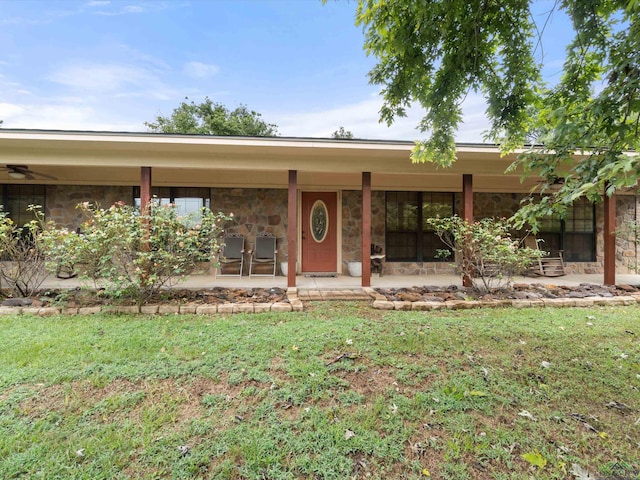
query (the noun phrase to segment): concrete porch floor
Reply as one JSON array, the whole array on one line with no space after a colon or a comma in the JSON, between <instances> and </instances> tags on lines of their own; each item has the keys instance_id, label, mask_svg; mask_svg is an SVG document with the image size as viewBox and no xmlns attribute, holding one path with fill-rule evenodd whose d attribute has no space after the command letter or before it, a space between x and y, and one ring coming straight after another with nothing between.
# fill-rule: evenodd
<instances>
[{"instance_id":1,"label":"concrete porch floor","mask_svg":"<svg viewBox=\"0 0 640 480\"><path fill-rule=\"evenodd\" d=\"M287 280L285 276L267 277L225 277L210 275L194 275L172 287L177 288L201 289L217 287L234 288L269 288L274 287L287 288ZM425 285L436 286L462 285L460 277L453 275L388 275L381 277L374 273L371 279L371 288L406 288ZM296 277L297 288L302 291L307 290L361 290L361 278L339 275L335 278L321 277L307 277L300 275ZM539 276L523 277L514 277L514 283L536 283L558 285L575 286L582 283L603 284L603 274L569 274L561 277L543 277ZM73 288L84 285L91 286L91 283L83 282L76 278L63 280L50 275L43 284L41 288ZM640 274L617 274L616 279L616 284L640 285Z\"/></svg>"}]
</instances>

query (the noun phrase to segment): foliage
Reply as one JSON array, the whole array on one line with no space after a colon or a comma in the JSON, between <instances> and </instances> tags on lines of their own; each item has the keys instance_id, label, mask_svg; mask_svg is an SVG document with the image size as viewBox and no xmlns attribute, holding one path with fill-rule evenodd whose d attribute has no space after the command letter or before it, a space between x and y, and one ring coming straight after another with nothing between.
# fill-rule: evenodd
<instances>
[{"instance_id":1,"label":"foliage","mask_svg":"<svg viewBox=\"0 0 640 480\"><path fill-rule=\"evenodd\" d=\"M378 58L378 63L370 72L370 82L383 86L381 120L391 123L416 101L427 111L418 127L430 135L427 140L417 142L412 155L414 162L430 161L443 166L451 165L455 159L454 133L462 120L461 103L470 91L481 91L487 101L490 126L487 139L500 144L505 154L523 146L532 133L540 143L531 147L511 168L543 177L542 193L551 193L539 203L533 198L517 217L520 226L527 222L536 226L535 219L554 213L562 214L573 200L582 196L592 199L635 185L640 173L638 154L640 147L640 2L624 0L593 1L569 0L556 1L547 16L567 14L576 36L567 49L561 80L556 86L548 87L540 76L542 67L533 56L542 44L542 27L533 24L532 0L507 0L499 2L476 0L359 0L356 23L365 31L364 50ZM559 192L549 188L559 184L557 179L565 179Z\"/></svg>"},{"instance_id":2,"label":"foliage","mask_svg":"<svg viewBox=\"0 0 640 480\"><path fill-rule=\"evenodd\" d=\"M534 30L527 1L517 0L490 2L479 0L385 0L360 0L355 22L365 29L365 52L376 56L379 62L369 73L371 83L383 86L384 104L380 112L381 120L391 124L395 119L406 115L406 108L416 101L427 111L419 126L420 132L430 132L430 139L416 143L412 156L414 162L432 162L446 166L453 164L456 152L454 134L462 118L461 102L470 90L482 91L490 103L487 113L492 126L491 137L501 136L506 145L511 146L523 143L531 123L525 107L535 101L535 92L540 76L533 54L531 40Z\"/></svg>"},{"instance_id":3,"label":"foliage","mask_svg":"<svg viewBox=\"0 0 640 480\"><path fill-rule=\"evenodd\" d=\"M317 302L304 312L224 315L132 315L80 315L45 318L26 315L0 316L0 478L123 479L127 478L224 479L425 479L425 468L434 479L487 478L517 480L567 480L579 465L593 477L637 478L640 472L637 380L640 347L637 336L637 307L486 309L422 312L378 311L357 302ZM521 455L537 451L547 462L544 468L534 468ZM610 437L605 440L575 419L577 413ZM614 411L605 404L613 400L634 409L630 412ZM331 363L340 353L353 352L358 355ZM537 421L519 415L526 409Z\"/></svg>"},{"instance_id":4,"label":"foliage","mask_svg":"<svg viewBox=\"0 0 640 480\"><path fill-rule=\"evenodd\" d=\"M540 251L521 246L519 240L512 239L510 233L512 226L508 220L504 219L485 218L471 223L457 216L443 218L431 218L425 219L425 223L432 228L443 242L451 250L442 250L440 254L447 256L454 252L457 270L462 274L469 273L475 288L482 291L487 291L495 287L509 287L513 276L525 272L537 258L544 254Z\"/></svg>"},{"instance_id":5,"label":"foliage","mask_svg":"<svg viewBox=\"0 0 640 480\"><path fill-rule=\"evenodd\" d=\"M202 103L198 104L193 101L189 102L183 101L178 107L174 109L170 117L158 116L154 122L145 122L146 126L154 133L175 133L226 136L230 135L247 136L277 136L277 125L263 121L260 114L242 105L231 111L221 103L214 102L207 97ZM184 100L189 100L187 96Z\"/></svg>"},{"instance_id":6,"label":"foliage","mask_svg":"<svg viewBox=\"0 0 640 480\"><path fill-rule=\"evenodd\" d=\"M352 132L348 130L347 130L342 126L340 126L338 130L334 131L331 135L331 138L336 139L353 139L354 137Z\"/></svg>"},{"instance_id":7,"label":"foliage","mask_svg":"<svg viewBox=\"0 0 640 480\"><path fill-rule=\"evenodd\" d=\"M535 124L542 132L539 139L540 145L531 147L511 168L522 168L524 175L539 174L544 180L540 191L550 194L540 202L531 201L518 214L519 223L554 213L563 214L568 204L584 195L592 201L599 201L603 194L609 195L636 185L640 172L638 151L640 147L640 56L640 3L619 1L603 2L581 2L576 0L564 2L564 7L573 22L577 37L568 47L563 76L557 86L542 91ZM559 189L549 189L560 184Z\"/></svg>"},{"instance_id":8,"label":"foliage","mask_svg":"<svg viewBox=\"0 0 640 480\"><path fill-rule=\"evenodd\" d=\"M115 204L105 210L87 203L78 205L85 217L81 227L81 235L65 230L48 230L44 233L42 242L48 258L49 269L53 270L61 263L72 264L81 277L92 280L96 285L104 283L105 293L115 297L133 298L139 306L165 286L169 286L196 270L199 263L209 261L217 250L222 223L228 219L224 215L212 213L209 209L203 208L199 223L189 226L189 218L180 217L174 205L162 205L152 202L148 214L142 216L137 208L120 203Z\"/></svg>"},{"instance_id":9,"label":"foliage","mask_svg":"<svg viewBox=\"0 0 640 480\"><path fill-rule=\"evenodd\" d=\"M40 247L40 238L43 233L44 217L38 206L30 205L29 209L35 217L23 226L16 225L5 211L0 211L0 255L2 259L0 270L0 277L12 291L14 296L27 297L34 295L42 284L47 275L44 254Z\"/></svg>"}]
</instances>

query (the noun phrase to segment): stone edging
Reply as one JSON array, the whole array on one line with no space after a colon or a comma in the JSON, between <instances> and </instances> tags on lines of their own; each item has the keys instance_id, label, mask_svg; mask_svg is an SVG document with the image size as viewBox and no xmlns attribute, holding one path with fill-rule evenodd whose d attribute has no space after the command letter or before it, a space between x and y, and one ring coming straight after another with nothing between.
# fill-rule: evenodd
<instances>
[{"instance_id":1,"label":"stone edging","mask_svg":"<svg viewBox=\"0 0 640 480\"><path fill-rule=\"evenodd\" d=\"M580 307L607 306L628 306L640 303L640 294L608 297L558 298L487 300L450 300L441 302L427 301L390 301L383 295L370 288L369 294L374 298L373 308L381 310L416 311L442 310L447 309L451 310L462 309L510 307L517 308L540 307Z\"/></svg>"},{"instance_id":2,"label":"stone edging","mask_svg":"<svg viewBox=\"0 0 640 480\"><path fill-rule=\"evenodd\" d=\"M196 314L203 315L241 313L287 312L295 310L293 303L279 302L274 303L234 303L191 305L146 305L141 307L141 313L136 306L113 306L75 307L0 307L0 315L16 315L20 314L41 316L70 315L91 315L103 313L130 314L142 313L151 315L160 314Z\"/></svg>"},{"instance_id":3,"label":"stone edging","mask_svg":"<svg viewBox=\"0 0 640 480\"><path fill-rule=\"evenodd\" d=\"M413 311L446 310L510 307L515 308L542 307L582 307L605 306L627 306L640 304L640 294L608 297L560 298L485 300L450 300L441 302L427 301L391 301L370 287L366 287L362 290L373 299L372 308L382 310ZM143 305L140 313L149 315L162 314L195 314L200 315L304 311L303 302L298 298L298 288L290 288L286 291L289 302L259 303L232 303L193 305ZM54 307L8 307L0 306L0 315L32 315L44 317L59 315L91 315L103 313L128 314L139 314L137 306Z\"/></svg>"},{"instance_id":4,"label":"stone edging","mask_svg":"<svg viewBox=\"0 0 640 480\"><path fill-rule=\"evenodd\" d=\"M12 307L0 306L0 315L33 315L43 317L61 315L92 315L104 313L127 314L134 314L138 313L151 315L160 314L186 314L209 315L217 314L250 313L280 312L303 311L303 303L298 297L297 288L290 288L286 291L289 302L259 303L233 303L190 305L143 305L140 312L136 306L110 306L76 307L27 307L20 306Z\"/></svg>"}]
</instances>

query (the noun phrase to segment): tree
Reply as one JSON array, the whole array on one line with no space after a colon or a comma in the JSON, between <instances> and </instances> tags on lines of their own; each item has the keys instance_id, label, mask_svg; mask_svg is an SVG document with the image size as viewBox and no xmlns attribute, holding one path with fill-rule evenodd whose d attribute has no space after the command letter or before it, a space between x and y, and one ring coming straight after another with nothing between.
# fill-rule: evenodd
<instances>
[{"instance_id":1,"label":"tree","mask_svg":"<svg viewBox=\"0 0 640 480\"><path fill-rule=\"evenodd\" d=\"M174 110L170 117L158 116L154 122L145 122L146 126L154 133L174 133L212 135L267 136L277 136L277 125L264 122L259 113L248 109L245 105L241 105L234 110L230 110L220 103L214 102L207 97L202 103L198 104L193 101L189 102L188 97Z\"/></svg>"},{"instance_id":2,"label":"tree","mask_svg":"<svg viewBox=\"0 0 640 480\"><path fill-rule=\"evenodd\" d=\"M624 0L559 0L553 7L564 10L572 24L576 36L567 49L562 78L556 86L547 86L541 77L541 65L535 61L534 54L541 39L530 10L531 0L504 0L496 3L483 0L359 0L356 21L365 31L365 50L380 60L369 74L371 83L383 86L381 120L391 123L412 103L418 103L427 111L418 128L431 136L426 140L417 142L412 154L413 162L432 162L449 167L455 160L454 134L462 118L461 103L470 90L481 92L487 100L487 115L490 125L486 138L500 144L506 153L524 146L531 132L536 132L541 145L531 147L512 167L543 176L541 192L545 193L562 178L562 187L543 201L525 209L521 217L529 219L555 212L562 213L568 204L580 196L596 199L607 185L607 194L636 183L640 174L639 158L640 74L640 2Z\"/></svg>"},{"instance_id":3,"label":"tree","mask_svg":"<svg viewBox=\"0 0 640 480\"><path fill-rule=\"evenodd\" d=\"M336 139L353 139L354 137L352 132L348 130L347 130L342 126L340 126L338 130L334 131L331 135L331 138Z\"/></svg>"}]
</instances>

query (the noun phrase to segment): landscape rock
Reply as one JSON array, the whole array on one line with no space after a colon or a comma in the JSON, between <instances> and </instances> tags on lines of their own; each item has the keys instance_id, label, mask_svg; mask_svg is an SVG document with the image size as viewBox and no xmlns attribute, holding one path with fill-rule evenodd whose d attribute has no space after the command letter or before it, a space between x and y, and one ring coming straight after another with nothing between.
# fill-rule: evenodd
<instances>
[{"instance_id":1,"label":"landscape rock","mask_svg":"<svg viewBox=\"0 0 640 480\"><path fill-rule=\"evenodd\" d=\"M21 307L30 306L34 303L33 299L29 298L8 298L3 301L2 301L1 305L5 307Z\"/></svg>"}]
</instances>

